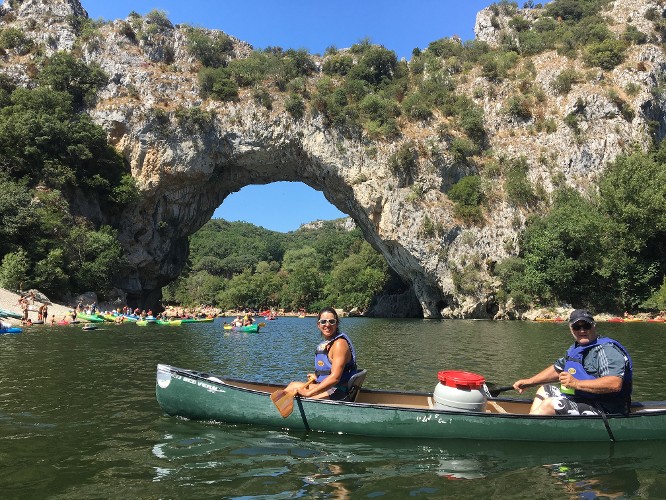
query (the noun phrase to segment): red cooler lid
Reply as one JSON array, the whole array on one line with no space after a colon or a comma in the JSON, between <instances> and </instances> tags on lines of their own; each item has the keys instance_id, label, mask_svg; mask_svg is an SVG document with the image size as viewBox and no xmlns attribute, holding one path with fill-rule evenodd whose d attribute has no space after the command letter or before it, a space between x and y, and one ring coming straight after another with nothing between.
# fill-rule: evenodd
<instances>
[{"instance_id":1,"label":"red cooler lid","mask_svg":"<svg viewBox=\"0 0 666 500\"><path fill-rule=\"evenodd\" d=\"M485 382L485 378L482 376L471 372L451 370L438 371L438 378L440 382L447 386L457 388L463 388L472 390L479 389Z\"/></svg>"}]
</instances>

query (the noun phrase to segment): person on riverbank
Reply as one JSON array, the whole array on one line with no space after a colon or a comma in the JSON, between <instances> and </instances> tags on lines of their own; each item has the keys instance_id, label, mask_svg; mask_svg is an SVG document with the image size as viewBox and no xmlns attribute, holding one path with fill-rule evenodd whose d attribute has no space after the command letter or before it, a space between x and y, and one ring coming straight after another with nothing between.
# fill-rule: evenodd
<instances>
[{"instance_id":1,"label":"person on riverbank","mask_svg":"<svg viewBox=\"0 0 666 500\"><path fill-rule=\"evenodd\" d=\"M296 390L298 395L313 398L328 398L336 400L344 399L348 392L347 383L353 374L357 373L356 355L351 341L348 336L339 330L340 322L337 312L332 307L325 307L319 313L317 319L317 326L324 339L315 349L315 373L308 376L317 378L314 383L293 381L287 386L286 391Z\"/></svg>"},{"instance_id":2,"label":"person on riverbank","mask_svg":"<svg viewBox=\"0 0 666 500\"><path fill-rule=\"evenodd\" d=\"M593 315L588 310L578 309L572 312L569 319L569 329L576 342L568 350L565 356L559 359L553 364L530 378L517 380L512 386L521 394L527 386L543 384L538 390L530 410L530 414L547 415L599 415L603 413L628 413L632 388L632 361L625 348L618 342L607 337L599 337Z\"/></svg>"}]
</instances>

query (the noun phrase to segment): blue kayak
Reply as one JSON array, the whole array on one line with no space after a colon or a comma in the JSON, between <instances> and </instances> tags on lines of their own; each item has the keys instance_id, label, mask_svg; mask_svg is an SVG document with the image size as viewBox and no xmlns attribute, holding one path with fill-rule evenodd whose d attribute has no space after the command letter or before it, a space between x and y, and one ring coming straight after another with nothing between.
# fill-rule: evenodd
<instances>
[{"instance_id":1,"label":"blue kayak","mask_svg":"<svg viewBox=\"0 0 666 500\"><path fill-rule=\"evenodd\" d=\"M0 334L12 334L21 333L22 331L22 329L17 327L11 327L7 328L0 328Z\"/></svg>"}]
</instances>

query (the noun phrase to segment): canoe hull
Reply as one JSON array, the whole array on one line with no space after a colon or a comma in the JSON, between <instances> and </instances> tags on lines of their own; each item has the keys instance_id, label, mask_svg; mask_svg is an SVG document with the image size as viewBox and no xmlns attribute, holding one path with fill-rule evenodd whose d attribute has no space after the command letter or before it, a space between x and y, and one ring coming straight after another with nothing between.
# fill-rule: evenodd
<instances>
[{"instance_id":1,"label":"canoe hull","mask_svg":"<svg viewBox=\"0 0 666 500\"><path fill-rule=\"evenodd\" d=\"M263 384L260 390L251 388L253 384L242 381L223 380L210 374L175 368L167 365L158 365L156 389L157 401L167 414L197 420L209 420L260 425L270 427L383 437L441 439L505 440L559 442L584 441L610 441L609 434L601 417L541 417L516 414L447 411L423 405L419 407L367 403L361 402L395 396L427 401L429 394L363 390L358 403L344 403L326 400L296 399L293 414L283 419L270 398L270 393L281 386ZM666 439L666 409L627 417L607 417L616 441L633 441L651 439Z\"/></svg>"}]
</instances>

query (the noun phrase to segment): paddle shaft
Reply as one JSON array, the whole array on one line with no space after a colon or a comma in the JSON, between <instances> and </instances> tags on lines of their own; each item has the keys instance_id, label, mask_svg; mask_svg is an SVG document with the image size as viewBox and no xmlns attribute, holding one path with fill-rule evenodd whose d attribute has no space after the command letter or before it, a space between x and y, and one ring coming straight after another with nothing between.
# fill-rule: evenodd
<instances>
[{"instance_id":1,"label":"paddle shaft","mask_svg":"<svg viewBox=\"0 0 666 500\"><path fill-rule=\"evenodd\" d=\"M486 385L487 390L488 394L492 397L496 397L501 393L506 392L511 390L515 390L513 386L503 386L491 388ZM542 385L543 384L538 383L533 384L526 384L521 387L526 388Z\"/></svg>"}]
</instances>

